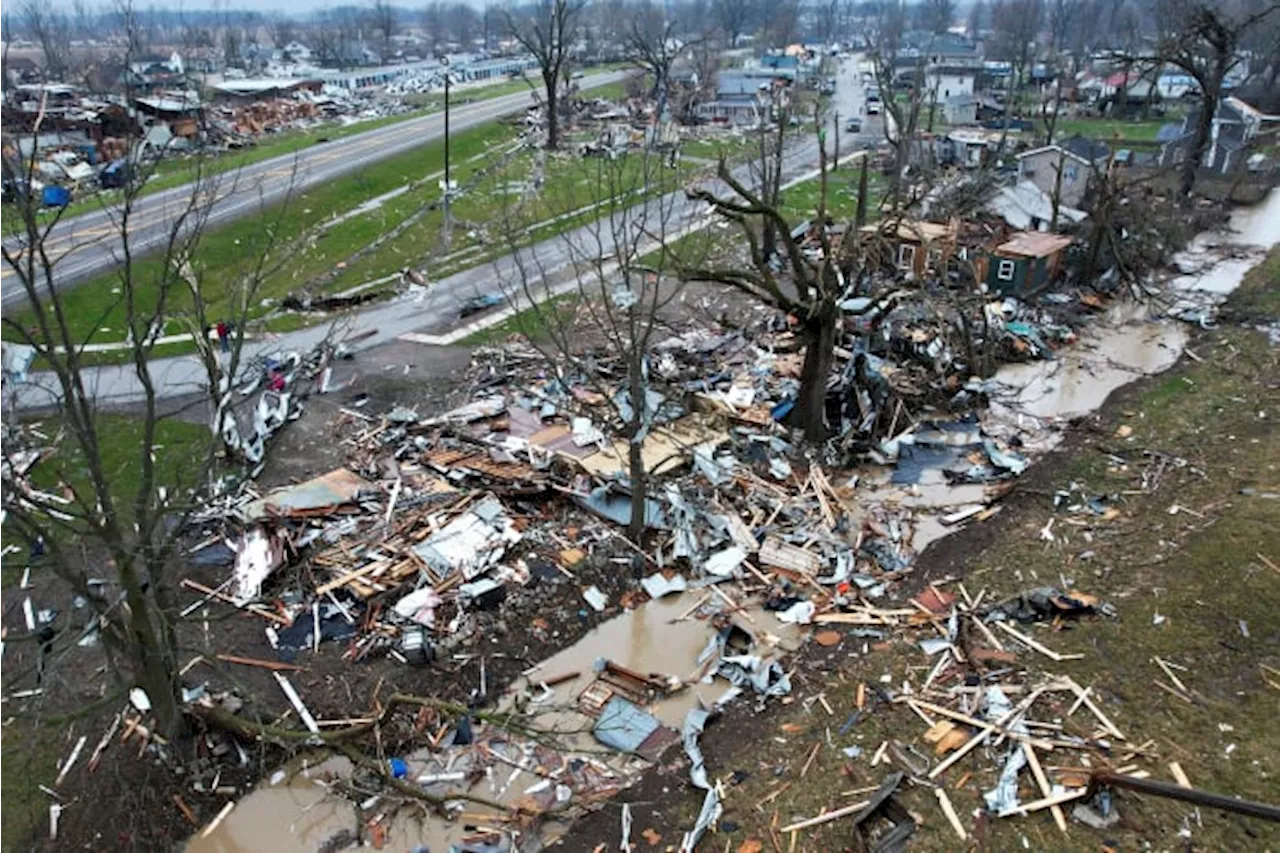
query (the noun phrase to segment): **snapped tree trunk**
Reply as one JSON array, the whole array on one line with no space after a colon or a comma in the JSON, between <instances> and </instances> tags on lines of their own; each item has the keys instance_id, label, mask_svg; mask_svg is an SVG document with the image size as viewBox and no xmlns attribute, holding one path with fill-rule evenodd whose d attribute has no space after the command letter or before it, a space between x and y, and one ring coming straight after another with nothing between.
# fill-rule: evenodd
<instances>
[{"instance_id":1,"label":"snapped tree trunk","mask_svg":"<svg viewBox=\"0 0 1280 853\"><path fill-rule=\"evenodd\" d=\"M832 303L820 306L813 316L805 321L802 332L805 342L805 354L796 404L788 419L789 424L802 430L806 441L821 442L827 438L827 428L825 414L827 387L833 364L839 318L838 308Z\"/></svg>"}]
</instances>

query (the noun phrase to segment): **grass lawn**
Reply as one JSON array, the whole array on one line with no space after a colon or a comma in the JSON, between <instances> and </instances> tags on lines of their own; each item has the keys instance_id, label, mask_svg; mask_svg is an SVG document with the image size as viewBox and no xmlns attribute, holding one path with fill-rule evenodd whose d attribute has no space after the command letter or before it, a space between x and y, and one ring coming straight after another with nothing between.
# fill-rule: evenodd
<instances>
[{"instance_id":1,"label":"grass lawn","mask_svg":"<svg viewBox=\"0 0 1280 853\"><path fill-rule=\"evenodd\" d=\"M1077 135L1106 140L1117 138L1121 140L1144 141L1154 141L1160 128L1167 122L1165 120L1135 121L1086 118L1070 119L1062 118L1057 123L1054 136L1058 139L1064 139Z\"/></svg>"},{"instance_id":2,"label":"grass lawn","mask_svg":"<svg viewBox=\"0 0 1280 853\"><path fill-rule=\"evenodd\" d=\"M204 235L193 264L202 281L203 290L215 317L238 281L249 272L256 257L275 234L278 251L305 237L303 243L265 284L260 298L277 301L292 289L329 270L382 233L389 217L402 216L420 204L425 194L439 195L434 181L424 181L418 192L404 193L371 214L356 216L320 233L317 226L373 198L414 181L420 181L443 168L443 143L435 142L414 151L407 152L295 196L286 207L278 206L261 215L244 218ZM118 282L114 275L106 275L76 287L62 297L76 335L99 341L123 340L125 309L117 292ZM466 161L512 139L512 131L503 124L493 123L455 135L451 141L452 154L460 164L457 178L462 182L477 165ZM161 259L151 258L137 262L136 280L151 283L150 298L154 300L162 267ZM171 313L180 315L188 301L184 294L179 296ZM170 321L167 333L186 332L180 320ZM271 310L269 304L260 306L260 314ZM19 322L30 322L29 311Z\"/></svg>"},{"instance_id":3,"label":"grass lawn","mask_svg":"<svg viewBox=\"0 0 1280 853\"><path fill-rule=\"evenodd\" d=\"M836 172L829 173L827 177L827 212L837 222L850 220L856 216L860 169L856 162L842 165ZM806 219L816 216L821 194L821 181L817 177L783 190L783 211L795 225ZM883 192L885 180L878 170L869 170L867 211L868 221L875 219L880 196Z\"/></svg>"},{"instance_id":4,"label":"grass lawn","mask_svg":"<svg viewBox=\"0 0 1280 853\"><path fill-rule=\"evenodd\" d=\"M595 205L603 198L640 200L642 157L631 155L615 170L606 169L601 160L580 158L572 153L548 155L543 194L522 204L518 185L531 176L534 154L522 151L503 168L488 169L514 139L514 130L497 122L453 137L454 176L466 190L453 202L454 238L448 253L443 248L443 211L423 209L440 201L435 178L442 168L443 145L434 143L299 195L286 210L278 208L260 217L244 219L205 235L194 264L215 318L227 295L257 255L271 230L295 250L265 282L256 316L267 317L284 294L309 284L315 292L335 293L414 265L435 279L484 262L508 250L497 226L508 215L535 239L550 236L601 215L606 208ZM64 295L77 334L102 342L124 338L124 312L113 276L104 276ZM664 168L654 173L651 192L672 191L706 165L685 162L674 171ZM364 212L334 221L363 203L414 182L419 185ZM288 314L269 316L268 328L280 332L306 323L306 318ZM186 294L179 296L166 333L186 332L181 316ZM162 269L159 259L141 260L138 275L155 282ZM112 363L125 357L119 352L93 354L97 363ZM166 355L190 349L187 343L166 346ZM385 236L397 226L404 229L396 236Z\"/></svg>"}]
</instances>

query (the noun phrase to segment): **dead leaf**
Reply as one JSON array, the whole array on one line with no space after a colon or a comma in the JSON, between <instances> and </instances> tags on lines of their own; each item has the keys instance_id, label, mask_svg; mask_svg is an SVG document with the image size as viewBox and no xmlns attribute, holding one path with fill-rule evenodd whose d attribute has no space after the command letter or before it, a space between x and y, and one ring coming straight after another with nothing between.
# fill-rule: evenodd
<instances>
[{"instance_id":1,"label":"dead leaf","mask_svg":"<svg viewBox=\"0 0 1280 853\"><path fill-rule=\"evenodd\" d=\"M753 838L747 838L738 848L737 853L760 853L763 849L763 844L760 840Z\"/></svg>"},{"instance_id":2,"label":"dead leaf","mask_svg":"<svg viewBox=\"0 0 1280 853\"><path fill-rule=\"evenodd\" d=\"M788 734L795 734L804 732L807 728L803 725L792 723L785 723L780 726L781 731Z\"/></svg>"},{"instance_id":3,"label":"dead leaf","mask_svg":"<svg viewBox=\"0 0 1280 853\"><path fill-rule=\"evenodd\" d=\"M651 828L647 828L641 833L651 846L657 846L661 840L661 834Z\"/></svg>"},{"instance_id":4,"label":"dead leaf","mask_svg":"<svg viewBox=\"0 0 1280 853\"><path fill-rule=\"evenodd\" d=\"M1123 424L1116 429L1115 433L1115 437L1121 439L1128 438L1133 434L1134 430L1132 426L1127 424Z\"/></svg>"}]
</instances>

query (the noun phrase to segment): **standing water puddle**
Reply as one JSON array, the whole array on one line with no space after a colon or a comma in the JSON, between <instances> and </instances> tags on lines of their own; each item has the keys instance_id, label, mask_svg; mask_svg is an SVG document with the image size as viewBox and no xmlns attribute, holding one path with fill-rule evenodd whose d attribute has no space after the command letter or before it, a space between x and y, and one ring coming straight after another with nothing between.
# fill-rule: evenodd
<instances>
[{"instance_id":1,"label":"standing water puddle","mask_svg":"<svg viewBox=\"0 0 1280 853\"><path fill-rule=\"evenodd\" d=\"M583 763L598 763L597 784L621 786L633 780L648 763L619 753L608 754L583 728L591 720L572 708L579 693L592 681L595 659L603 657L639 673L679 676L688 687L645 708L665 725L678 728L686 712L698 703L709 704L724 692L726 682L699 684L697 658L715 631L694 617L678 621L702 596L715 594L694 589L651 602L599 625L578 642L546 660L527 676L533 685L566 673L579 674L552 687L554 696L543 695L537 722L567 732ZM1177 361L1188 338L1184 324L1151 315L1145 307L1131 306L1114 309L1084 333L1077 344L1044 361L1007 365L993 377L998 390L981 422L985 432L1003 436L1019 435L1028 451L1043 452L1060 441L1066 421L1098 409L1110 393L1136 379L1166 370ZM353 841L358 819L353 803L329 794L323 774L346 775L350 765L335 759L273 786L267 782L244 798L210 835L190 840L186 853L312 853L345 830ZM1280 242L1280 191L1273 191L1262 205L1233 214L1231 235L1201 235L1175 261L1185 273L1166 285L1188 305L1213 306L1235 289L1264 250ZM953 506L983 501L983 486L952 486L927 478L917 486L889 486L884 471L871 471L874 487L860 490L851 510L856 517L889 502L918 510L909 544L915 551L959 528L941 525L938 515ZM432 818L391 820L385 849L408 850L420 845L442 852L468 835L463 821L451 822ZM761 640L754 654L773 655L794 648L799 632L761 609L738 612L736 622ZM503 763L471 791L507 804L525 797L542 782L535 773ZM406 758L408 779L418 778L436 760L426 753Z\"/></svg>"}]
</instances>

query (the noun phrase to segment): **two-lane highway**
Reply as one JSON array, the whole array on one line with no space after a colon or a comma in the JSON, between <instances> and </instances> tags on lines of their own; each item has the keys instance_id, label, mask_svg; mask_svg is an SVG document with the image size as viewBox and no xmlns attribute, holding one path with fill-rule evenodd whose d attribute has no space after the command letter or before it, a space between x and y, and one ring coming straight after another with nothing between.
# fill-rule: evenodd
<instances>
[{"instance_id":1,"label":"two-lane highway","mask_svg":"<svg viewBox=\"0 0 1280 853\"><path fill-rule=\"evenodd\" d=\"M213 177L208 182L216 198L209 209L205 228L213 228L283 200L290 193L308 189L443 137L444 113L433 113L280 156ZM56 263L56 280L59 286L74 284L114 268L121 249L116 209L99 209L58 222L45 244ZM168 236L173 221L190 207L195 184L191 183L141 197L134 202L129 228L131 253L138 255L161 247ZM534 103L533 92L520 92L450 109L450 132L457 133L524 110ZM5 286L0 296L5 310L25 304L25 295L13 271L6 266L0 273ZM630 71L615 71L588 76L578 82L583 91L625 79ZM17 248L17 238L5 239L6 247Z\"/></svg>"}]
</instances>

